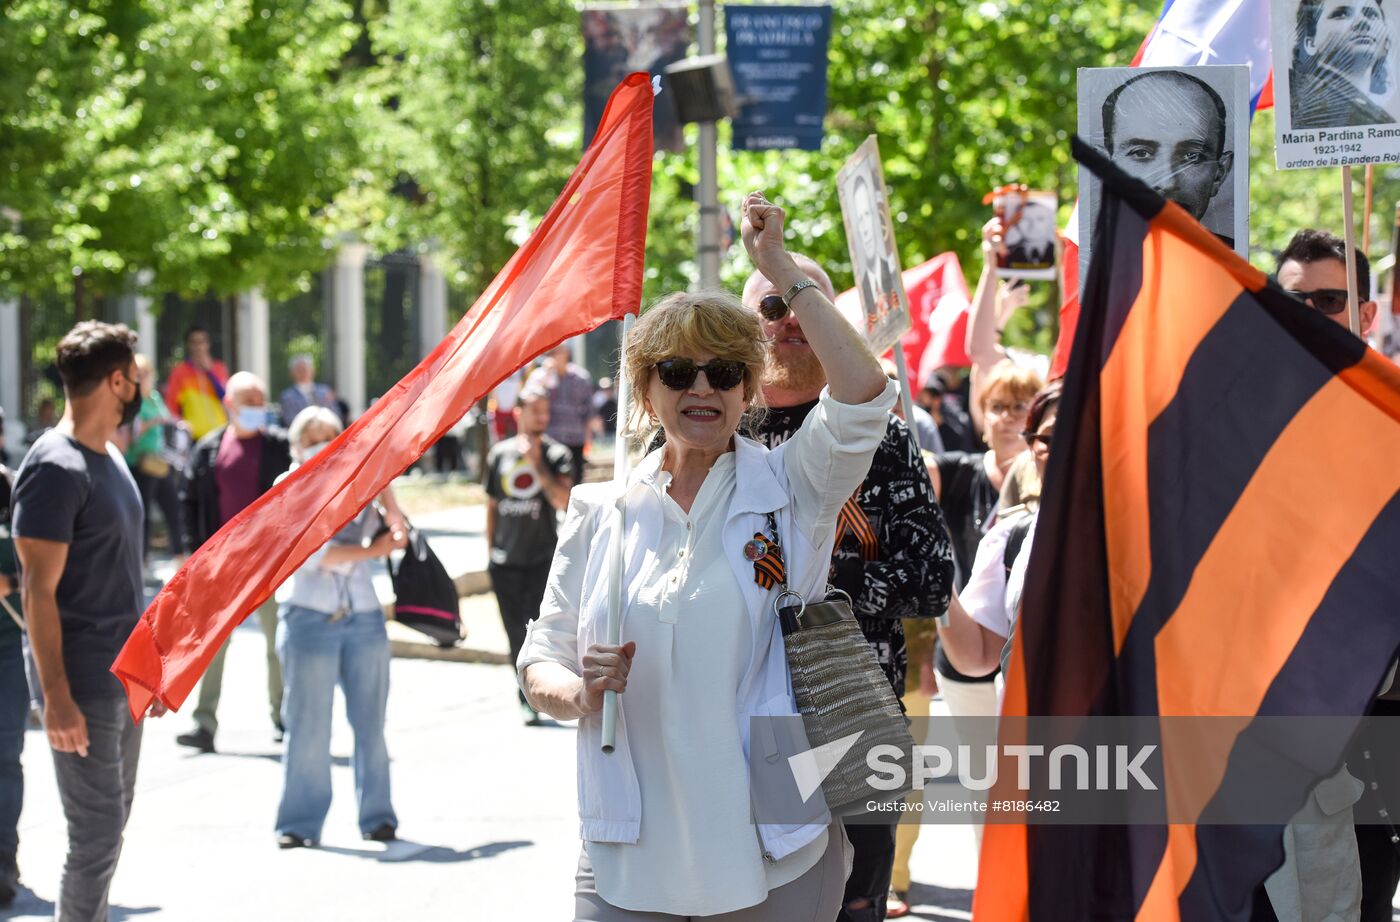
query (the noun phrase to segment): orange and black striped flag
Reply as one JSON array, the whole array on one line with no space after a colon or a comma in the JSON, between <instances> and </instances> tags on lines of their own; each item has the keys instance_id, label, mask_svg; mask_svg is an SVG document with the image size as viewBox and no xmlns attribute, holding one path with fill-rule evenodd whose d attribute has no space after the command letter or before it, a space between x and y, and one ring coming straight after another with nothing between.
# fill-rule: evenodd
<instances>
[{"instance_id":1,"label":"orange and black striped flag","mask_svg":"<svg viewBox=\"0 0 1400 922\"><path fill-rule=\"evenodd\" d=\"M1189 767L1164 744L1165 802L1183 795L1172 779L1190 774L1195 797L1209 799L1248 785L1241 759L1230 759L1261 718L1332 715L1353 729L1375 695L1400 645L1400 567L1400 371L1343 328L1288 295L1190 218L1076 139L1074 154L1104 180L1103 203L1055 435L1006 686L1003 716L1108 717L1235 717L1239 727L1217 750L1192 753ZM1100 826L990 824L986 829L973 914L975 920L1248 920L1255 890L1282 860L1281 825L1173 824ZM1349 729L1338 739L1309 741L1309 750L1269 754L1295 771L1296 801L1342 762Z\"/></svg>"}]
</instances>

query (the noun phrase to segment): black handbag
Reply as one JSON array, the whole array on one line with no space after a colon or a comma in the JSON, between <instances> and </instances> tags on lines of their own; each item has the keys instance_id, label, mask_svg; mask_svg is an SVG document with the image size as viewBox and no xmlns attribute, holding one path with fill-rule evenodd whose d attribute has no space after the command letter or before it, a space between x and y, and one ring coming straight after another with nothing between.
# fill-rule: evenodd
<instances>
[{"instance_id":1,"label":"black handbag","mask_svg":"<svg viewBox=\"0 0 1400 922\"><path fill-rule=\"evenodd\" d=\"M400 560L390 568L395 598L395 620L425 634L440 646L451 647L461 641L461 622L457 589L446 569L431 549L425 536L410 525L407 545Z\"/></svg>"}]
</instances>

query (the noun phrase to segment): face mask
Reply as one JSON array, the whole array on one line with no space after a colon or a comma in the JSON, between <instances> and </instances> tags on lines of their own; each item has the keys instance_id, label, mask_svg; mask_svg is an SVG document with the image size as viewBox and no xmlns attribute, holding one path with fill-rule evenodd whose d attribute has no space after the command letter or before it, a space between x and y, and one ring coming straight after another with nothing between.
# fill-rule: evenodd
<instances>
[{"instance_id":1,"label":"face mask","mask_svg":"<svg viewBox=\"0 0 1400 922\"><path fill-rule=\"evenodd\" d=\"M123 402L122 409L121 426L127 426L132 424L136 419L138 415L143 401L143 397L141 389L138 383L131 399Z\"/></svg>"},{"instance_id":2,"label":"face mask","mask_svg":"<svg viewBox=\"0 0 1400 922\"><path fill-rule=\"evenodd\" d=\"M258 431L266 424L267 412L264 407L241 407L237 409L236 421L237 427L245 431Z\"/></svg>"},{"instance_id":3,"label":"face mask","mask_svg":"<svg viewBox=\"0 0 1400 922\"><path fill-rule=\"evenodd\" d=\"M301 454L303 463L310 460L330 443L328 442L322 442L306 447L301 450Z\"/></svg>"}]
</instances>

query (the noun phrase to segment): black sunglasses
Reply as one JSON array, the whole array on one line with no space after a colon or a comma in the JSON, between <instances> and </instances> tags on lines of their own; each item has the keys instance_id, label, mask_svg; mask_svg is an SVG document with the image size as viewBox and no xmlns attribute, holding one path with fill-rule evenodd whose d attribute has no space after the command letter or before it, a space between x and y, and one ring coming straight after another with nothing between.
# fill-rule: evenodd
<instances>
[{"instance_id":1,"label":"black sunglasses","mask_svg":"<svg viewBox=\"0 0 1400 922\"><path fill-rule=\"evenodd\" d=\"M669 389L680 391L690 388L695 382L700 372L704 372L711 387L724 391L730 390L742 382L746 368L745 363L733 360L714 359L703 365L699 365L692 360L684 358L670 358L659 361L655 365L661 383Z\"/></svg>"},{"instance_id":2,"label":"black sunglasses","mask_svg":"<svg viewBox=\"0 0 1400 922\"><path fill-rule=\"evenodd\" d=\"M771 321L777 321L782 319L789 313L789 305L783 296L778 294L771 294L762 298L759 302L759 310L764 319Z\"/></svg>"},{"instance_id":3,"label":"black sunglasses","mask_svg":"<svg viewBox=\"0 0 1400 922\"><path fill-rule=\"evenodd\" d=\"M1297 297L1310 305L1319 312L1326 315L1334 315L1347 310L1348 294L1346 290L1325 288L1321 288L1311 291L1288 290L1288 293Z\"/></svg>"},{"instance_id":4,"label":"black sunglasses","mask_svg":"<svg viewBox=\"0 0 1400 922\"><path fill-rule=\"evenodd\" d=\"M1030 431L1023 431L1021 434L1023 438L1031 448L1034 448L1037 442L1043 444L1048 451L1051 447L1053 438L1053 433L1042 434Z\"/></svg>"}]
</instances>

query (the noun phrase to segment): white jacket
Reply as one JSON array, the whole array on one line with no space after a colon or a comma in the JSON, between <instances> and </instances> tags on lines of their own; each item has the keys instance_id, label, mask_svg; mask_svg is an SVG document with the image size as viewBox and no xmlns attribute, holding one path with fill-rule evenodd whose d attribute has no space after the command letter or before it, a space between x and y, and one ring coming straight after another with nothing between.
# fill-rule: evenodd
<instances>
[{"instance_id":1,"label":"white jacket","mask_svg":"<svg viewBox=\"0 0 1400 922\"><path fill-rule=\"evenodd\" d=\"M755 582L753 564L743 557L743 547L757 531L767 533L767 512L777 519L790 588L805 599L822 598L826 589L837 514L867 474L872 456L884 436L897 388L892 381L881 395L863 405L837 403L826 392L792 439L772 451L744 437L736 437L736 486L724 525L724 545L749 610L753 652L736 699L736 717L746 756L784 761L806 748L805 740L778 740L771 731L758 741L750 740L750 717L796 715L781 632L772 605L779 589L764 589ZM622 490L616 482L575 486L554 558L539 619L532 623L517 663L520 680L529 665L550 660L581 674L581 654L592 644L606 642L610 546L625 507L622 636L627 639L627 601L663 527L663 509L651 484L659 473L664 450L654 451L640 463ZM582 839L595 842L636 843L641 829L641 797L628 742L625 693L619 699L615 752L608 756L601 752L601 714L579 721L577 772ZM776 861L810 842L830 825L830 814L815 796L806 822L758 825L765 852ZM669 649L647 653L668 659Z\"/></svg>"}]
</instances>

